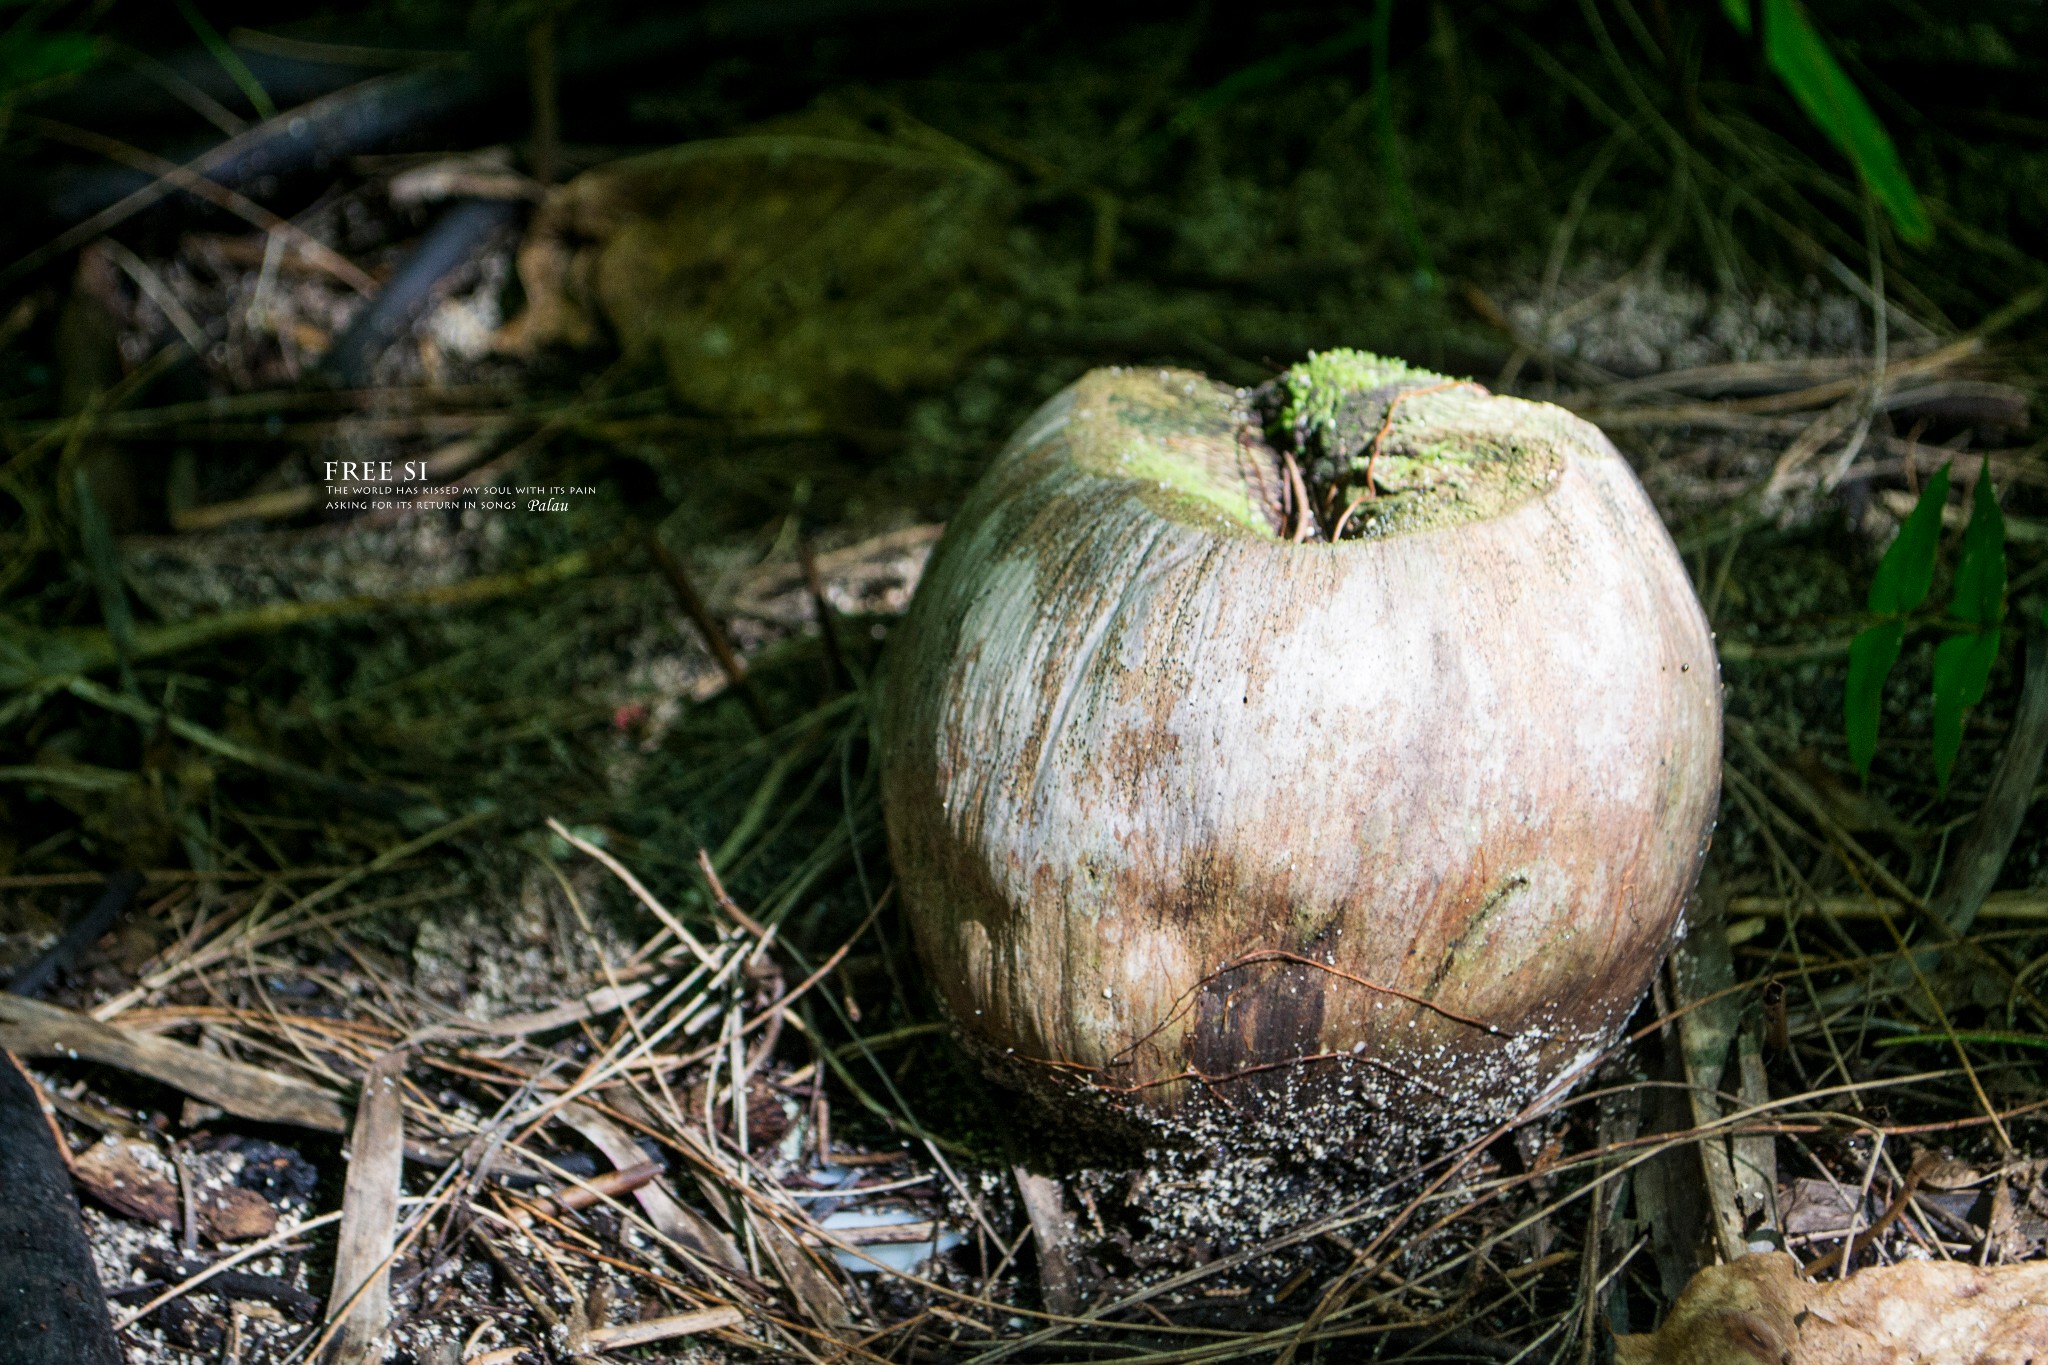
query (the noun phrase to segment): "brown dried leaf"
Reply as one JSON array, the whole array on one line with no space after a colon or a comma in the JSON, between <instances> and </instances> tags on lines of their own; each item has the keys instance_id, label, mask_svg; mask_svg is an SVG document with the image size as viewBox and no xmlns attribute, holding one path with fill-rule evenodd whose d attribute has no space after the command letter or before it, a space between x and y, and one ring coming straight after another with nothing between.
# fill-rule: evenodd
<instances>
[{"instance_id":1,"label":"brown dried leaf","mask_svg":"<svg viewBox=\"0 0 2048 1365\"><path fill-rule=\"evenodd\" d=\"M1657 1333L1616 1337L1616 1365L1904 1365L2020 1365L2048 1353L2048 1262L1985 1268L1954 1262L1915 1261L1863 1270L1844 1279L1814 1283L1804 1278L1795 1259L1781 1252L1749 1256L1698 1272Z\"/></svg>"},{"instance_id":2,"label":"brown dried leaf","mask_svg":"<svg viewBox=\"0 0 2048 1365\"><path fill-rule=\"evenodd\" d=\"M1857 1207L1857 1191L1851 1186L1828 1180L1801 1177L1780 1188L1781 1228L1786 1236L1842 1236L1849 1228ZM1862 1226L1868 1226L1872 1215L1866 1207L1862 1216Z\"/></svg>"}]
</instances>

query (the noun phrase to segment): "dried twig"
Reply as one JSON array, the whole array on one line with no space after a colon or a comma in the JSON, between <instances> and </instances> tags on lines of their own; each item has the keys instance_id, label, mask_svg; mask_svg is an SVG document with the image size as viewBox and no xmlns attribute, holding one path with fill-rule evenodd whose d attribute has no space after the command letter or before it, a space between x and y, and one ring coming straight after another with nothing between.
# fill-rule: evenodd
<instances>
[{"instance_id":1,"label":"dried twig","mask_svg":"<svg viewBox=\"0 0 2048 1365\"><path fill-rule=\"evenodd\" d=\"M0 1047L28 1056L83 1058L146 1076L242 1117L264 1122L284 1123L329 1132L343 1131L343 1108L329 1092L281 1074L209 1054L175 1041L137 1034L61 1007L13 996L0 996Z\"/></svg>"}]
</instances>

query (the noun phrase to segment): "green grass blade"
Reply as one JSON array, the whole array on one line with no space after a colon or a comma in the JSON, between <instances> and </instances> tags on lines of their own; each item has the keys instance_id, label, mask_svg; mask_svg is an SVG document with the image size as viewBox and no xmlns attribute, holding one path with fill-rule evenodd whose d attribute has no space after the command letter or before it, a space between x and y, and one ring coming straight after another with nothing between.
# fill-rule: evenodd
<instances>
[{"instance_id":1,"label":"green grass blade","mask_svg":"<svg viewBox=\"0 0 2048 1365\"><path fill-rule=\"evenodd\" d=\"M259 118L266 120L276 117L278 110L266 91L246 64L214 27L197 9L191 0L175 0L178 9L201 42L249 101Z\"/></svg>"},{"instance_id":2,"label":"green grass blade","mask_svg":"<svg viewBox=\"0 0 2048 1365\"><path fill-rule=\"evenodd\" d=\"M1878 1039L1871 1045L1882 1048L1916 1045L1945 1045L1953 1043L2005 1046L2017 1046L2048 1050L2048 1036L2016 1032L1975 1030L1977 1031L1957 1031L1952 1034L1923 1032Z\"/></svg>"},{"instance_id":3,"label":"green grass blade","mask_svg":"<svg viewBox=\"0 0 2048 1365\"><path fill-rule=\"evenodd\" d=\"M1763 0L1765 57L1815 124L1847 157L1907 242L1922 244L1932 237L1932 226L1922 202L1906 174L1890 136L1865 99L1828 50L1823 39L1796 0Z\"/></svg>"},{"instance_id":4,"label":"green grass blade","mask_svg":"<svg viewBox=\"0 0 2048 1365\"><path fill-rule=\"evenodd\" d=\"M1243 98L1279 84L1301 72L1364 47L1372 39L1373 27L1370 21L1358 23L1313 48L1294 47L1274 57L1232 73L1180 109L1164 128L1147 138L1138 148L1141 155L1155 154Z\"/></svg>"}]
</instances>

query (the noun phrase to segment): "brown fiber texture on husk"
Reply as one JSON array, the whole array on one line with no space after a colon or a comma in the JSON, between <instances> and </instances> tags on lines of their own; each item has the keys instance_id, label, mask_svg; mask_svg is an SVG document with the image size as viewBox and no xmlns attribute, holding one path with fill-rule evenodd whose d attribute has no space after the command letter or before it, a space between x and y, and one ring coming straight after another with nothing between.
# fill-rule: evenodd
<instances>
[{"instance_id":1,"label":"brown fiber texture on husk","mask_svg":"<svg viewBox=\"0 0 2048 1365\"><path fill-rule=\"evenodd\" d=\"M1383 1156L1494 1120L1582 1075L1641 997L1672 936L1704 850L1718 790L1721 706L1711 637L1676 552L1630 470L1596 428L1546 404L1449 394L1460 420L1560 455L1556 478L1498 514L1452 527L1330 545L1282 540L1271 494L1279 469L1240 393L1183 370L1098 370L1049 401L1013 438L947 531L892 651L881 719L885 810L907 910L933 983L967 1038L1037 1089L1092 1097L1092 1112L1333 1152L1367 1135ZM1402 408L1426 438L1433 398Z\"/></svg>"}]
</instances>

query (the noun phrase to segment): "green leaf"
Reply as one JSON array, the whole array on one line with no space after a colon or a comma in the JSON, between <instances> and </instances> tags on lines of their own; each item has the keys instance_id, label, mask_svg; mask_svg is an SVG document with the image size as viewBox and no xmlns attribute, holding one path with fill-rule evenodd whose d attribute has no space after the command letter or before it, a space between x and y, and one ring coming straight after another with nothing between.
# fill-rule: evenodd
<instances>
[{"instance_id":1,"label":"green leaf","mask_svg":"<svg viewBox=\"0 0 2048 1365\"><path fill-rule=\"evenodd\" d=\"M1989 461L1984 462L1974 489L1972 514L1962 540L1948 613L1952 618L1984 628L1998 625L2003 620L2006 583L2005 530L2002 513L1989 481Z\"/></svg>"},{"instance_id":2,"label":"green leaf","mask_svg":"<svg viewBox=\"0 0 2048 1365\"><path fill-rule=\"evenodd\" d=\"M1915 506L1881 560L1870 590L1867 607L1872 614L1887 616L1910 612L1920 605L1931 587L1943 513L1949 490L1950 466L1946 463L1928 482Z\"/></svg>"},{"instance_id":3,"label":"green leaf","mask_svg":"<svg viewBox=\"0 0 2048 1365\"><path fill-rule=\"evenodd\" d=\"M1996 660L2001 632L1995 629L1952 636L1935 650L1933 673L1934 708L1933 725L1933 752L1938 785L1944 793L1960 746L1964 721L1969 710L1981 701L1993 666Z\"/></svg>"},{"instance_id":4,"label":"green leaf","mask_svg":"<svg viewBox=\"0 0 2048 1365\"><path fill-rule=\"evenodd\" d=\"M1731 23L1746 38L1752 33L1752 18L1749 0L1721 0L1723 10Z\"/></svg>"},{"instance_id":5,"label":"green leaf","mask_svg":"<svg viewBox=\"0 0 2048 1365\"><path fill-rule=\"evenodd\" d=\"M1851 641L1845 695L1845 727L1850 757L1860 776L1867 780L1876 749L1884 686L1901 650L1905 628L1903 623L1890 623L1865 629Z\"/></svg>"},{"instance_id":6,"label":"green leaf","mask_svg":"<svg viewBox=\"0 0 2048 1365\"><path fill-rule=\"evenodd\" d=\"M100 57L103 49L98 38L87 34L18 32L0 35L0 95L57 77L74 74L89 69Z\"/></svg>"},{"instance_id":7,"label":"green leaf","mask_svg":"<svg viewBox=\"0 0 2048 1365\"><path fill-rule=\"evenodd\" d=\"M1932 225L1884 126L1830 52L1797 0L1762 0L1765 57L1815 124L1847 157L1907 242L1919 244L1932 238Z\"/></svg>"}]
</instances>

